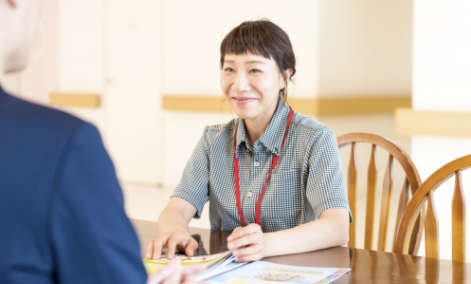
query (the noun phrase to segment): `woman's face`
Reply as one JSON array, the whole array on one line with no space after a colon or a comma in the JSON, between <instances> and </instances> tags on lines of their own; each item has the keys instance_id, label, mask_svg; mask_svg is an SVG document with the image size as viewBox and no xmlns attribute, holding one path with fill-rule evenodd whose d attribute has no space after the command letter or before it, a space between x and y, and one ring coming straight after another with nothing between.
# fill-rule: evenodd
<instances>
[{"instance_id":1,"label":"woman's face","mask_svg":"<svg viewBox=\"0 0 471 284\"><path fill-rule=\"evenodd\" d=\"M272 58L268 59L262 56L247 53L238 55L232 54L225 55L221 75L221 87L224 94L237 116L246 120L251 120L256 123L268 124L276 108L278 102L280 89L285 88L285 81L276 63Z\"/></svg>"}]
</instances>

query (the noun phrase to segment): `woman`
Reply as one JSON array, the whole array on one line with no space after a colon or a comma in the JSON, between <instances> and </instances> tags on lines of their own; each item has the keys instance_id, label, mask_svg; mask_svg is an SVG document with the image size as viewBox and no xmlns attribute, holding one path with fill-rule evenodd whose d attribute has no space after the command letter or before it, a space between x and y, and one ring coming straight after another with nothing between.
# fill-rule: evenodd
<instances>
[{"instance_id":1,"label":"woman","mask_svg":"<svg viewBox=\"0 0 471 284\"><path fill-rule=\"evenodd\" d=\"M344 179L334 133L329 128L315 120L295 112L285 104L287 93L287 83L295 73L295 57L288 35L275 24L267 20L245 22L233 29L221 42L221 88L234 113L239 117L224 125L207 126L184 171L182 179L169 202L158 219L158 237L149 245L147 258L159 258L163 247L168 247L168 258L173 258L177 248L192 256L198 245L188 232L188 224L193 217L199 218L205 203L210 200L210 223L213 230L234 231L228 238L228 247L239 261L253 261L269 256L311 251L346 244L348 240L349 212Z\"/></svg>"}]
</instances>

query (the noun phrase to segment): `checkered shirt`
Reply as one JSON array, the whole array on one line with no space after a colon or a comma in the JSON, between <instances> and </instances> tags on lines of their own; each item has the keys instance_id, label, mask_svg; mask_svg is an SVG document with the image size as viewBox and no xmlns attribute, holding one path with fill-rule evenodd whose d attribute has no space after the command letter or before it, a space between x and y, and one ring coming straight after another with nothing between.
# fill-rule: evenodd
<instances>
[{"instance_id":1,"label":"checkered shirt","mask_svg":"<svg viewBox=\"0 0 471 284\"><path fill-rule=\"evenodd\" d=\"M207 126L184 170L182 178L172 196L181 198L192 204L198 210L194 218L200 218L205 203L210 200L210 223L213 230L231 231L236 228L243 225L238 214L235 195L234 172L234 146L233 139L237 128L236 154L239 160L240 182L242 211L247 223L255 223L255 207L275 154L279 156L279 161L273 172L266 189L261 206L261 224L263 232L270 232L287 229L315 220L326 210L334 208L342 208L349 210L344 177L334 132L325 125L312 118L295 113L283 148L280 153L281 145L290 109L280 100L273 117L262 136L255 142L252 149L248 143L243 119L235 119L224 125Z\"/></svg>"}]
</instances>

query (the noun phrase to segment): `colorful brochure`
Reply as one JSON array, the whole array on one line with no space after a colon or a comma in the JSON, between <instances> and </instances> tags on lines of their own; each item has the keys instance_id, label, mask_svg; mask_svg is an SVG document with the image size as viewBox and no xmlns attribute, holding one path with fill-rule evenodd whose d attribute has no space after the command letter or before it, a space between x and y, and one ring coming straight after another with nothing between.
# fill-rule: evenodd
<instances>
[{"instance_id":1,"label":"colorful brochure","mask_svg":"<svg viewBox=\"0 0 471 284\"><path fill-rule=\"evenodd\" d=\"M176 255L183 265L204 264L208 268L195 275L196 281L206 280L212 283L237 284L266 284L275 281L280 284L285 283L309 284L316 283L329 283L350 271L350 268L333 268L315 267L295 266L271 263L264 261L257 261L249 263L239 263L234 261L235 257L234 258L230 251L211 255L190 257L185 255ZM167 258L163 257L157 260L149 259L143 260L145 266L148 273L153 273L163 267L168 266L170 262Z\"/></svg>"},{"instance_id":2,"label":"colorful brochure","mask_svg":"<svg viewBox=\"0 0 471 284\"><path fill-rule=\"evenodd\" d=\"M191 257L184 255L177 255L174 257L180 259L182 265L186 265L203 264L207 266L207 268L196 275L196 280L199 281L204 280L236 268L246 264L247 263L239 263L234 261L235 257L229 251L221 253L216 254L201 256L197 256ZM143 259L144 264L146 269L149 274L153 273L166 266L171 262L164 256L161 258L156 260L152 259Z\"/></svg>"},{"instance_id":3,"label":"colorful brochure","mask_svg":"<svg viewBox=\"0 0 471 284\"><path fill-rule=\"evenodd\" d=\"M275 282L278 283L297 283L302 284L323 283L323 284L331 282L350 271L350 268L335 268L313 267L294 266L278 264L262 261L256 261L236 269L209 279L207 280L211 283L238 284L266 284Z\"/></svg>"}]
</instances>

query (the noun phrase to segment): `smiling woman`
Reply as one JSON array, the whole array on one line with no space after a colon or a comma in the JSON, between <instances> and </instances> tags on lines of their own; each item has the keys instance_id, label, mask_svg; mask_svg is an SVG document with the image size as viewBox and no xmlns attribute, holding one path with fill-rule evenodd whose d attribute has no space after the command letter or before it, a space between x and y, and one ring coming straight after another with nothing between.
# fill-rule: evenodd
<instances>
[{"instance_id":1,"label":"smiling woman","mask_svg":"<svg viewBox=\"0 0 471 284\"><path fill-rule=\"evenodd\" d=\"M286 76L278 71L276 62L272 59L248 53L239 55L231 54L226 55L223 64L221 75L221 86L224 94L227 100L238 117L243 119L248 131L248 141L251 146L261 136L271 119L276 108L278 101L279 91L285 87L286 78L292 72L290 68L284 72Z\"/></svg>"},{"instance_id":2,"label":"smiling woman","mask_svg":"<svg viewBox=\"0 0 471 284\"><path fill-rule=\"evenodd\" d=\"M202 136L185 168L181 181L158 220L158 238L149 244L147 258L160 258L163 247L168 247L167 258L173 258L177 248L192 256L199 244L188 234L188 224L192 218L199 218L205 203L210 200L210 222L213 230L233 231L228 238L228 247L239 261L253 261L268 256L302 252L347 244L348 238L349 212L344 178L338 152L335 135L331 129L316 120L294 112L285 102L287 91L287 83L295 73L295 57L288 35L278 26L267 20L245 22L232 30L221 43L221 87L225 97L238 117L224 125L207 126Z\"/></svg>"}]
</instances>

